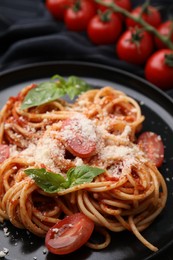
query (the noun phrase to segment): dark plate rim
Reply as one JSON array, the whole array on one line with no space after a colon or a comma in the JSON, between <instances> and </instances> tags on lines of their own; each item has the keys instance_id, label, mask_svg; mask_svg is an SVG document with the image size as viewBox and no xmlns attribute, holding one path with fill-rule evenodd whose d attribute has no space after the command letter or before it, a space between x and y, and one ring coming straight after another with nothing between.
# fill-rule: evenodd
<instances>
[{"instance_id":1,"label":"dark plate rim","mask_svg":"<svg viewBox=\"0 0 173 260\"><path fill-rule=\"evenodd\" d=\"M157 87L145 79L139 76L127 71L109 65L99 64L95 62L90 62L80 61L74 60L76 61L66 60L60 60L58 61L49 61L32 63L25 65L18 66L14 68L12 68L6 69L1 72L0 73L0 79L1 81L3 77L11 76L9 75L12 74L16 73L20 71L20 72L31 69L43 67L48 66L53 66L62 64L64 65L68 65L85 66L98 68L107 70L111 71L110 70L126 76L135 80L147 86L161 95L173 103L173 99L166 93L161 89ZM1 92L1 87L0 90Z\"/></svg>"},{"instance_id":2,"label":"dark plate rim","mask_svg":"<svg viewBox=\"0 0 173 260\"><path fill-rule=\"evenodd\" d=\"M143 78L132 73L118 68L107 65L100 64L93 62L77 61L73 61L63 60L61 61L50 61L33 63L16 67L17 68L12 68L4 70L0 73L0 81L2 81L6 82L5 86L0 87L0 92L3 90L8 88L13 85L13 82L10 86L10 76L12 76L16 74L17 73L27 72L27 71L36 69L41 69L42 67L57 66L62 65L60 64L71 66L75 65L76 66L83 66L101 69L114 72L119 74L123 76L123 75L136 81L151 89L154 93L156 93L160 95L160 97L164 98L164 102L169 102L170 105L173 105L173 100L168 94ZM173 245L173 239L165 245L157 252L145 258L145 260L156 259L160 254L164 252L170 247ZM14 84L20 83L24 81L22 77L19 81ZM28 80L27 78L26 81ZM140 88L139 91L140 93Z\"/></svg>"}]
</instances>

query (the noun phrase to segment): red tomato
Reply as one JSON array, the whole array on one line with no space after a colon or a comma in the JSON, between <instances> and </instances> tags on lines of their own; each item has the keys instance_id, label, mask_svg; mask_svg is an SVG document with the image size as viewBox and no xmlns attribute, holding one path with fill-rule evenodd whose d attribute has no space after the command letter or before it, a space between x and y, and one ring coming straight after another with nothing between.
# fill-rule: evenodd
<instances>
[{"instance_id":1,"label":"red tomato","mask_svg":"<svg viewBox=\"0 0 173 260\"><path fill-rule=\"evenodd\" d=\"M8 158L10 153L9 146L4 144L0 144L0 163L1 163Z\"/></svg>"},{"instance_id":2,"label":"red tomato","mask_svg":"<svg viewBox=\"0 0 173 260\"><path fill-rule=\"evenodd\" d=\"M72 5L73 0L46 0L46 6L47 8L54 17L59 20L63 20L64 18L65 11Z\"/></svg>"},{"instance_id":3,"label":"red tomato","mask_svg":"<svg viewBox=\"0 0 173 260\"><path fill-rule=\"evenodd\" d=\"M51 253L59 255L62 255L70 253L78 249L86 243L89 239L93 231L94 227L94 222L85 215L82 213L77 213L70 216L65 217L65 218L57 223L52 227L48 231L46 236L45 241L46 246Z\"/></svg>"},{"instance_id":4,"label":"red tomato","mask_svg":"<svg viewBox=\"0 0 173 260\"><path fill-rule=\"evenodd\" d=\"M86 30L88 24L90 20L96 13L95 3L89 0L78 0L74 5L65 12L64 20L67 27L67 29L75 31L81 31Z\"/></svg>"},{"instance_id":5,"label":"red tomato","mask_svg":"<svg viewBox=\"0 0 173 260\"><path fill-rule=\"evenodd\" d=\"M163 23L157 28L157 29L160 34L166 36L167 36L171 33L170 40L171 38L172 44L173 42L173 32L172 30L172 34L171 31L173 27L173 21L167 21ZM155 36L155 42L158 49L160 49L167 48L167 47L160 39Z\"/></svg>"},{"instance_id":6,"label":"red tomato","mask_svg":"<svg viewBox=\"0 0 173 260\"><path fill-rule=\"evenodd\" d=\"M154 84L158 87L162 89L168 89L173 87L173 50L165 49L161 49L154 53L148 60L145 67L145 76L147 80Z\"/></svg>"},{"instance_id":7,"label":"red tomato","mask_svg":"<svg viewBox=\"0 0 173 260\"><path fill-rule=\"evenodd\" d=\"M107 10L106 13L101 14L99 15L95 15L90 21L88 25L87 32L89 37L92 42L98 45L105 44L111 44L115 42L120 34L120 33L122 30L122 25L119 19L115 14L111 13L107 14Z\"/></svg>"},{"instance_id":8,"label":"red tomato","mask_svg":"<svg viewBox=\"0 0 173 260\"><path fill-rule=\"evenodd\" d=\"M81 158L85 158L89 157L93 155L96 149L96 142L93 138L88 136L88 134L83 132L82 129L82 124L81 120L73 119L68 119L63 122L63 126L62 127L64 143L68 151L74 155L75 156L77 156ZM67 133L66 131L67 129Z\"/></svg>"},{"instance_id":9,"label":"red tomato","mask_svg":"<svg viewBox=\"0 0 173 260\"><path fill-rule=\"evenodd\" d=\"M102 1L106 3L110 3L114 2L118 6L128 11L131 11L131 1L129 0L104 0ZM98 4L98 10L104 11L108 9L109 8L100 4ZM122 14L115 12L121 21L125 19L125 18Z\"/></svg>"},{"instance_id":10,"label":"red tomato","mask_svg":"<svg viewBox=\"0 0 173 260\"><path fill-rule=\"evenodd\" d=\"M134 28L135 29L128 30L123 33L119 39L117 43L116 50L119 59L125 60L127 62L139 65L144 64L152 52L154 47L153 40L151 36L148 32L139 30Z\"/></svg>"},{"instance_id":11,"label":"red tomato","mask_svg":"<svg viewBox=\"0 0 173 260\"><path fill-rule=\"evenodd\" d=\"M162 165L164 158L164 146L162 140L160 136L152 132L145 132L141 134L138 139L138 144L141 148L147 155L150 160L158 167L159 167Z\"/></svg>"},{"instance_id":12,"label":"red tomato","mask_svg":"<svg viewBox=\"0 0 173 260\"><path fill-rule=\"evenodd\" d=\"M147 10L143 12L142 17L145 21L154 27L158 27L162 21L161 16L159 12L156 8L152 6L148 6ZM131 19L129 18L126 19L126 24L128 28L137 26L140 27L142 26L140 25ZM132 10L131 14L137 17L140 15L142 7L140 6L139 6Z\"/></svg>"}]
</instances>

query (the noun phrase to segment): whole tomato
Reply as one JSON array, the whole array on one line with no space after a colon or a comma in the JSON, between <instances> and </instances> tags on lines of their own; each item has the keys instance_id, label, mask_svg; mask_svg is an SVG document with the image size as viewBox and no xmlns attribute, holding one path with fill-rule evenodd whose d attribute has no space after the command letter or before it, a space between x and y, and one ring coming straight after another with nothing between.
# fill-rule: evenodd
<instances>
[{"instance_id":1,"label":"whole tomato","mask_svg":"<svg viewBox=\"0 0 173 260\"><path fill-rule=\"evenodd\" d=\"M73 0L46 0L46 6L49 11L55 18L59 20L63 20L64 18L65 11L72 5Z\"/></svg>"},{"instance_id":2,"label":"whole tomato","mask_svg":"<svg viewBox=\"0 0 173 260\"><path fill-rule=\"evenodd\" d=\"M161 15L159 11L155 7L151 6L146 6L148 7L144 9L143 12L142 11L142 6L139 6L137 7L131 11L131 14L136 17L140 16L141 12L142 12L142 16L143 20L144 20L152 26L154 27L158 27L162 21ZM133 20L129 18L127 18L126 21L126 25L128 28L137 26L140 27L141 27L141 25L137 23Z\"/></svg>"},{"instance_id":3,"label":"whole tomato","mask_svg":"<svg viewBox=\"0 0 173 260\"><path fill-rule=\"evenodd\" d=\"M111 44L115 42L120 34L120 33L122 29L122 24L118 17L113 13L108 10L107 10L104 12L94 16L90 21L88 25L87 32L88 35L91 41L95 44L100 45L107 44Z\"/></svg>"},{"instance_id":4,"label":"whole tomato","mask_svg":"<svg viewBox=\"0 0 173 260\"><path fill-rule=\"evenodd\" d=\"M162 89L168 89L173 87L173 50L165 49L161 49L154 53L148 60L145 67L145 76L147 80L154 84L158 87Z\"/></svg>"},{"instance_id":5,"label":"whole tomato","mask_svg":"<svg viewBox=\"0 0 173 260\"><path fill-rule=\"evenodd\" d=\"M131 28L123 33L120 37L117 43L116 50L117 54L119 58L120 59L133 64L140 65L144 64L153 51L154 45L152 36L149 33L138 28Z\"/></svg>"},{"instance_id":6,"label":"whole tomato","mask_svg":"<svg viewBox=\"0 0 173 260\"><path fill-rule=\"evenodd\" d=\"M172 42L173 44L173 21L169 21L169 20L161 24L160 25L157 29L160 34L166 36L170 35L170 39ZM166 48L166 46L159 38L155 36L155 40L156 46L159 50L160 49Z\"/></svg>"},{"instance_id":7,"label":"whole tomato","mask_svg":"<svg viewBox=\"0 0 173 260\"><path fill-rule=\"evenodd\" d=\"M90 20L96 13L96 6L94 2L90 0L77 0L73 5L73 6L67 9L65 13L64 20L68 30L77 31L82 31L86 30L88 24Z\"/></svg>"},{"instance_id":8,"label":"whole tomato","mask_svg":"<svg viewBox=\"0 0 173 260\"><path fill-rule=\"evenodd\" d=\"M110 3L114 2L118 6L128 11L131 11L131 1L129 0L104 0L102 1L106 3ZM99 3L97 7L98 9L99 10L104 11L108 9L109 8L100 4ZM125 18L122 14L118 13L115 12L119 18L119 19L123 21Z\"/></svg>"}]
</instances>

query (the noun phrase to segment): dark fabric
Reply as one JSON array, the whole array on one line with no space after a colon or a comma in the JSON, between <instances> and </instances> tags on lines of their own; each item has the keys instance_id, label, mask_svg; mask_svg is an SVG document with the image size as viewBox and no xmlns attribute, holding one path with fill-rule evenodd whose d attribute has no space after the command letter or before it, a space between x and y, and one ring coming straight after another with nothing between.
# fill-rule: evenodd
<instances>
[{"instance_id":1,"label":"dark fabric","mask_svg":"<svg viewBox=\"0 0 173 260\"><path fill-rule=\"evenodd\" d=\"M72 60L96 62L96 63L109 65L115 67L131 72L139 76L144 77L143 67L132 65L117 59L115 51L115 45L103 46L95 46L89 41L85 32L79 33L67 31L65 26L62 22L58 22L54 20L46 9L43 0L17 0L13 1L9 0L0 0L0 71L10 68L32 63L37 62L56 60ZM164 19L173 15L173 4L172 0L153 0L151 4L159 7ZM133 6L139 4L139 0L132 0ZM173 97L173 90L171 90L167 93ZM145 1L140 1L141 3Z\"/></svg>"},{"instance_id":2,"label":"dark fabric","mask_svg":"<svg viewBox=\"0 0 173 260\"><path fill-rule=\"evenodd\" d=\"M0 0L0 72L1 72L7 69L37 62L49 61L68 60L88 61L113 66L135 74L144 78L144 71L142 66L136 66L119 60L116 55L115 50L115 45L101 46L94 46L89 40L85 32L79 33L68 31L63 23L54 20L45 7L44 1L40 0L17 0L13 1L9 0ZM162 14L163 20L173 16L173 4L172 0L153 0L151 4L159 7ZM139 4L139 0L132 0L133 6ZM173 97L173 88L166 93ZM145 1L140 1L141 3Z\"/></svg>"},{"instance_id":3,"label":"dark fabric","mask_svg":"<svg viewBox=\"0 0 173 260\"><path fill-rule=\"evenodd\" d=\"M65 26L62 22L58 22L54 20L46 9L43 1L39 0L0 0L0 73L10 68L15 68L22 65L45 61L72 60L96 62L96 63L109 65L115 67L131 72L139 76L143 77L144 75L142 67L131 65L117 59L114 45L96 47L89 41L85 32L78 33L67 31ZM159 6L164 19L173 16L173 0L154 0L150 2L154 5ZM163 253L159 259L169 260L173 259L173 251L171 248ZM132 0L134 6L144 1ZM173 97L173 87L172 90L167 91L168 94Z\"/></svg>"}]
</instances>

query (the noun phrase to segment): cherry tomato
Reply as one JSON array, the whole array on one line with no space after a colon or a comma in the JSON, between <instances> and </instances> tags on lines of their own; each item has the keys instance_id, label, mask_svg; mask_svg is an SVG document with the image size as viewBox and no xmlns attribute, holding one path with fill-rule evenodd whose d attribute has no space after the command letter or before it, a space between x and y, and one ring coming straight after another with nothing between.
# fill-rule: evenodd
<instances>
[{"instance_id":1,"label":"cherry tomato","mask_svg":"<svg viewBox=\"0 0 173 260\"><path fill-rule=\"evenodd\" d=\"M93 2L89 0L77 0L74 5L65 12L64 20L68 30L77 31L81 31L86 30L88 24L91 18L96 14L96 10L94 2Z\"/></svg>"},{"instance_id":2,"label":"cherry tomato","mask_svg":"<svg viewBox=\"0 0 173 260\"><path fill-rule=\"evenodd\" d=\"M171 34L170 38L173 44L173 32L172 27L173 29L173 21L167 21L163 23L157 28L157 29L160 34L165 36L169 36L167 35ZM167 48L167 47L159 38L155 36L155 42L158 49L160 49ZM172 33L170 32L172 31Z\"/></svg>"},{"instance_id":3,"label":"cherry tomato","mask_svg":"<svg viewBox=\"0 0 173 260\"><path fill-rule=\"evenodd\" d=\"M49 11L55 18L59 20L63 20L64 18L65 11L72 5L73 0L46 0L46 6Z\"/></svg>"},{"instance_id":4,"label":"cherry tomato","mask_svg":"<svg viewBox=\"0 0 173 260\"><path fill-rule=\"evenodd\" d=\"M90 137L86 132L82 131L82 124L81 120L73 119L68 119L63 122L62 130L63 134L64 145L65 144L67 150L75 156L77 156L81 158L86 158L91 156L95 153L96 147L96 140L93 139L91 135ZM93 134L95 134L94 129L93 130ZM86 119L86 123L88 123L87 120L89 119Z\"/></svg>"},{"instance_id":5,"label":"cherry tomato","mask_svg":"<svg viewBox=\"0 0 173 260\"><path fill-rule=\"evenodd\" d=\"M96 15L91 19L88 25L87 32L90 39L93 43L98 45L105 44L111 44L115 42L120 34L120 33L122 30L122 25L118 17L114 14L109 12L110 11L105 11L104 13Z\"/></svg>"},{"instance_id":6,"label":"cherry tomato","mask_svg":"<svg viewBox=\"0 0 173 260\"><path fill-rule=\"evenodd\" d=\"M4 144L0 144L0 163L1 163L8 158L10 153L9 146Z\"/></svg>"},{"instance_id":7,"label":"cherry tomato","mask_svg":"<svg viewBox=\"0 0 173 260\"><path fill-rule=\"evenodd\" d=\"M120 37L117 43L116 50L119 59L125 60L127 62L135 64L140 65L144 64L153 51L154 46L153 39L149 33L145 31L142 31L138 28L133 28L130 30L128 30L123 33Z\"/></svg>"},{"instance_id":8,"label":"cherry tomato","mask_svg":"<svg viewBox=\"0 0 173 260\"><path fill-rule=\"evenodd\" d=\"M162 89L168 89L173 87L173 51L168 49L161 49L154 53L148 60L145 67L145 76L147 80L154 84L158 87Z\"/></svg>"},{"instance_id":9,"label":"cherry tomato","mask_svg":"<svg viewBox=\"0 0 173 260\"><path fill-rule=\"evenodd\" d=\"M164 158L164 146L161 137L155 133L151 132L143 132L139 137L137 141L139 146L140 146L142 150L146 153L148 158L157 166L155 167L159 167L162 165Z\"/></svg>"},{"instance_id":10,"label":"cherry tomato","mask_svg":"<svg viewBox=\"0 0 173 260\"><path fill-rule=\"evenodd\" d=\"M131 1L129 0L104 0L102 1L106 3L110 3L114 2L118 6L128 11L131 11ZM108 9L109 8L100 4L98 4L98 10L104 11ZM122 14L115 12L121 21L123 21L125 18Z\"/></svg>"},{"instance_id":11,"label":"cherry tomato","mask_svg":"<svg viewBox=\"0 0 173 260\"><path fill-rule=\"evenodd\" d=\"M46 246L51 253L61 255L67 254L72 252L78 249L86 243L89 239L93 231L94 227L94 222L85 215L82 213L77 213L70 216L65 217L65 218L57 223L52 227L49 230L46 235L45 242Z\"/></svg>"},{"instance_id":12,"label":"cherry tomato","mask_svg":"<svg viewBox=\"0 0 173 260\"><path fill-rule=\"evenodd\" d=\"M152 26L154 27L158 27L162 21L160 13L156 8L152 6L148 6L146 10L143 12L142 17L144 20ZM129 18L127 18L126 21L126 25L128 28L137 26L140 27L142 26L140 25L131 19ZM141 14L142 7L140 6L139 6L132 10L131 14L137 17Z\"/></svg>"}]
</instances>

